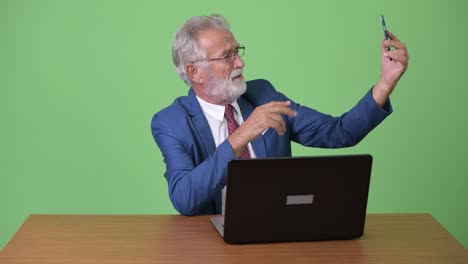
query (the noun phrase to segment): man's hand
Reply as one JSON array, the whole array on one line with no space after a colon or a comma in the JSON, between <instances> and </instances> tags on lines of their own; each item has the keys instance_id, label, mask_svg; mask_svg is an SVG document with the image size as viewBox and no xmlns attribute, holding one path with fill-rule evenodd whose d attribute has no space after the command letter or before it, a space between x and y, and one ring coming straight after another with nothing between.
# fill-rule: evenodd
<instances>
[{"instance_id":1,"label":"man's hand","mask_svg":"<svg viewBox=\"0 0 468 264\"><path fill-rule=\"evenodd\" d=\"M239 157L248 143L254 140L266 130L270 128L275 129L278 134L281 135L286 131L286 126L282 117L282 115L287 115L293 117L298 113L290 108L289 109L290 101L273 101L256 108L246 121L236 130L229 136L228 140L232 147L236 157Z\"/></svg>"},{"instance_id":2,"label":"man's hand","mask_svg":"<svg viewBox=\"0 0 468 264\"><path fill-rule=\"evenodd\" d=\"M375 101L382 107L384 106L399 80L406 70L408 65L409 57L406 46L392 33L388 31L388 33L392 40L383 40L381 47L381 70L380 79L374 87L372 95ZM394 49L389 51L388 47L393 47Z\"/></svg>"}]
</instances>

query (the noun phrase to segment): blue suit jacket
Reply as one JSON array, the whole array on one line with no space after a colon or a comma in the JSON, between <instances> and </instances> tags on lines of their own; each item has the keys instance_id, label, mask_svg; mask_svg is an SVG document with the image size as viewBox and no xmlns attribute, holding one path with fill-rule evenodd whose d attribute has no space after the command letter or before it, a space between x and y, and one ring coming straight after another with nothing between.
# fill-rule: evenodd
<instances>
[{"instance_id":1,"label":"blue suit jacket","mask_svg":"<svg viewBox=\"0 0 468 264\"><path fill-rule=\"evenodd\" d=\"M209 125L192 89L190 89L188 96L179 97L168 107L155 114L151 124L153 136L163 155L166 168L165 176L168 182L169 194L174 207L183 215L216 214L221 213L221 191L225 184L228 161L235 158L232 148L227 139L216 148ZM291 108L297 111L297 116L293 118L283 116L287 128L286 132L280 136L272 128L251 143L258 158L265 157L291 157L291 140L309 147L334 148L347 147L355 145L392 112L390 102L383 108L379 107L374 100L370 91L351 110L339 117L332 117L291 101ZM247 82L247 91L237 100L245 121L256 107L272 101L285 101L290 99L275 90L273 86L266 80L256 80Z\"/></svg>"}]
</instances>

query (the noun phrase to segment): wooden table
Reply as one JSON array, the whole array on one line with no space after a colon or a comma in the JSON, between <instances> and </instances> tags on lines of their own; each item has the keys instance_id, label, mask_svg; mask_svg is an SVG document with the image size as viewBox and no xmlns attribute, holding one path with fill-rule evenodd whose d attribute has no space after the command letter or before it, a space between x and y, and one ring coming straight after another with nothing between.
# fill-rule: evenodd
<instances>
[{"instance_id":1,"label":"wooden table","mask_svg":"<svg viewBox=\"0 0 468 264\"><path fill-rule=\"evenodd\" d=\"M172 215L31 215L25 222L0 254L0 263L182 263L370 263L422 263L426 264L437 263L468 263L468 257L462 245L429 214L368 214L366 222L365 235L360 239L348 241L334 241L240 245L225 244L209 221L209 216L188 217Z\"/></svg>"}]
</instances>

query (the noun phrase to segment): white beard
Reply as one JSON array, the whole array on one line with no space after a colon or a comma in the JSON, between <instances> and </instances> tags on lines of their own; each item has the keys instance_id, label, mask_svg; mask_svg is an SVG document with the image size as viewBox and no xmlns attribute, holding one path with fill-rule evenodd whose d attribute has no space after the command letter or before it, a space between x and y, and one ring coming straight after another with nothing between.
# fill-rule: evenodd
<instances>
[{"instance_id":1,"label":"white beard","mask_svg":"<svg viewBox=\"0 0 468 264\"><path fill-rule=\"evenodd\" d=\"M242 74L242 69L236 69L231 72L229 79L222 79L217 77L209 71L208 76L210 83L206 90L206 95L217 103L220 104L228 104L233 102L239 98L246 90L246 81L242 78L235 80L232 79Z\"/></svg>"}]
</instances>

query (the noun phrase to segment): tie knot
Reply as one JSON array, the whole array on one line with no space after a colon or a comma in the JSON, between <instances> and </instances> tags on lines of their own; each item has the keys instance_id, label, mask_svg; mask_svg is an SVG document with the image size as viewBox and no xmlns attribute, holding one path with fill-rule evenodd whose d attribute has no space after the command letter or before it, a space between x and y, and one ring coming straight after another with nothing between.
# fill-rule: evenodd
<instances>
[{"instance_id":1,"label":"tie knot","mask_svg":"<svg viewBox=\"0 0 468 264\"><path fill-rule=\"evenodd\" d=\"M227 120L231 121L235 120L234 117L234 107L230 104L225 107L225 111L224 115Z\"/></svg>"}]
</instances>

